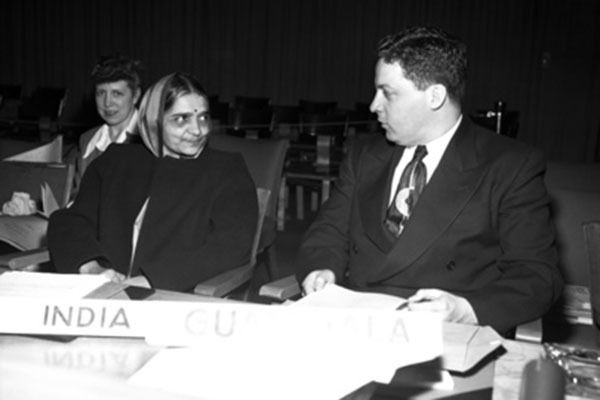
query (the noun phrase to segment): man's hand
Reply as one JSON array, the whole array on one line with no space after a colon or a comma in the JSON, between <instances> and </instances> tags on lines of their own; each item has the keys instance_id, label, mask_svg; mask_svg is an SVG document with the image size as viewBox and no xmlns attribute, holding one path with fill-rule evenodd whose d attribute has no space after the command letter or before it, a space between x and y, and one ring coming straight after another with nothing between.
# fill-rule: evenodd
<instances>
[{"instance_id":1,"label":"man's hand","mask_svg":"<svg viewBox=\"0 0 600 400\"><path fill-rule=\"evenodd\" d=\"M462 323L467 324L477 324L478 320L472 307L466 299L438 289L421 289L408 299L408 309L415 311L433 311L443 313L445 321Z\"/></svg>"},{"instance_id":2,"label":"man's hand","mask_svg":"<svg viewBox=\"0 0 600 400\"><path fill-rule=\"evenodd\" d=\"M335 283L335 275L332 270L326 269L321 270L316 270L309 273L303 282L302 285L304 295L306 295L322 289L328 284L332 284Z\"/></svg>"},{"instance_id":3,"label":"man's hand","mask_svg":"<svg viewBox=\"0 0 600 400\"><path fill-rule=\"evenodd\" d=\"M96 260L86 262L79 267L79 274L97 274L105 276L113 282L120 283L126 279L125 275L118 272L113 269L108 269L101 266Z\"/></svg>"}]
</instances>

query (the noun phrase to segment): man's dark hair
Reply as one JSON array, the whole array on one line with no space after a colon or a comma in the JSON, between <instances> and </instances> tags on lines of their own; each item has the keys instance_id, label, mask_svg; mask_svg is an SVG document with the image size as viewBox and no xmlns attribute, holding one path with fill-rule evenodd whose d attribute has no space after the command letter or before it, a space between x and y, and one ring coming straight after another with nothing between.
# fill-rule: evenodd
<instances>
[{"instance_id":1,"label":"man's dark hair","mask_svg":"<svg viewBox=\"0 0 600 400\"><path fill-rule=\"evenodd\" d=\"M433 84L441 84L446 87L449 97L460 104L465 95L467 63L466 45L442 30L437 28L427 27L413 27L385 37L379 42L378 53L378 58L389 64L397 62L402 68L406 78L412 81L419 90L423 90Z\"/></svg>"},{"instance_id":2,"label":"man's dark hair","mask_svg":"<svg viewBox=\"0 0 600 400\"><path fill-rule=\"evenodd\" d=\"M121 55L114 55L110 56L105 56L101 58L92 70L91 76L94 87L102 83L113 82L123 80L127 82L129 87L135 92L136 90L141 89L141 85L140 72L142 68L140 61L131 59Z\"/></svg>"}]
</instances>

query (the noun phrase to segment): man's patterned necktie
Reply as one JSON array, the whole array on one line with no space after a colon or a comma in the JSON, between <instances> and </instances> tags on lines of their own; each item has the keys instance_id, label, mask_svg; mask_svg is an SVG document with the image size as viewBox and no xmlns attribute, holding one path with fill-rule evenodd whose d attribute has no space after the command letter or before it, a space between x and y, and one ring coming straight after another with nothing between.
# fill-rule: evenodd
<instances>
[{"instance_id":1,"label":"man's patterned necktie","mask_svg":"<svg viewBox=\"0 0 600 400\"><path fill-rule=\"evenodd\" d=\"M426 183L427 175L426 167L422 160L427 154L427 150L425 146L419 145L416 149L412 160L406 166L402 173L400 181L395 195L392 202L387 210L384 224L391 234L396 237L400 235Z\"/></svg>"}]
</instances>

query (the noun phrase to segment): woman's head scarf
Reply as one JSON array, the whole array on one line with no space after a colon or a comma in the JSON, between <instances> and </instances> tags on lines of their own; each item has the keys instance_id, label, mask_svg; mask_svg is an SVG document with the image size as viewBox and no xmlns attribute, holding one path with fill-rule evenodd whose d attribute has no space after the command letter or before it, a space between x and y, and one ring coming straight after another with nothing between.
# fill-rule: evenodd
<instances>
[{"instance_id":1,"label":"woman's head scarf","mask_svg":"<svg viewBox=\"0 0 600 400\"><path fill-rule=\"evenodd\" d=\"M139 133L146 147L157 157L162 157L163 151L162 123L164 112L165 88L175 74L171 74L162 78L148 89L144 95L140 104L138 125Z\"/></svg>"}]
</instances>

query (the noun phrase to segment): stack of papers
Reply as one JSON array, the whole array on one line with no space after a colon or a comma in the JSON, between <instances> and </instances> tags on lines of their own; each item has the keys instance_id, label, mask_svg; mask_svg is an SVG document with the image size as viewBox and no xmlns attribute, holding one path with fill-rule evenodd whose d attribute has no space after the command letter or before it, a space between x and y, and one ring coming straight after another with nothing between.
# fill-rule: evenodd
<instances>
[{"instance_id":1,"label":"stack of papers","mask_svg":"<svg viewBox=\"0 0 600 400\"><path fill-rule=\"evenodd\" d=\"M380 310L394 310L406 302L406 299L391 295L378 293L353 291L331 283L321 290L310 294L291 304L295 306L327 307L340 308L364 308Z\"/></svg>"}]
</instances>

